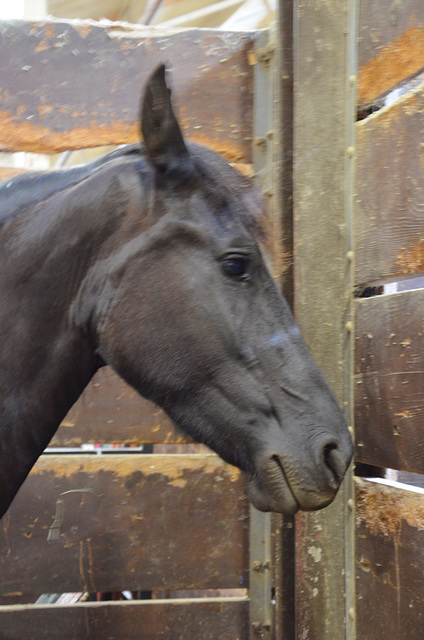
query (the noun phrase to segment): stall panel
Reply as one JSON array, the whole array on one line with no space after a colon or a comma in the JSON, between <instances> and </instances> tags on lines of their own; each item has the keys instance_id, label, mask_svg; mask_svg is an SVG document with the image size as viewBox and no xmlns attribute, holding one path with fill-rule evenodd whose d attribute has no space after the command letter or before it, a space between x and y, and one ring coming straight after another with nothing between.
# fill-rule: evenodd
<instances>
[{"instance_id":1,"label":"stall panel","mask_svg":"<svg viewBox=\"0 0 424 640\"><path fill-rule=\"evenodd\" d=\"M81 455L44 455L39 460L2 521L0 532L1 596L34 594L34 601L41 593L94 592L164 589L246 588L248 579L248 505L240 472L224 463L215 455Z\"/></svg>"},{"instance_id":2,"label":"stall panel","mask_svg":"<svg viewBox=\"0 0 424 640\"><path fill-rule=\"evenodd\" d=\"M355 423L356 427L356 456L358 461L374 465L424 474L424 440L422 430L424 415L424 288L365 299L356 301Z\"/></svg>"},{"instance_id":3,"label":"stall panel","mask_svg":"<svg viewBox=\"0 0 424 640\"><path fill-rule=\"evenodd\" d=\"M357 610L358 618L357 637L363 640L371 640L391 638L398 640L417 640L422 637L424 606L422 595L424 588L424 490L408 488L404 486L386 484L358 479L356 488L357 556L356 574L357 582Z\"/></svg>"}]
</instances>

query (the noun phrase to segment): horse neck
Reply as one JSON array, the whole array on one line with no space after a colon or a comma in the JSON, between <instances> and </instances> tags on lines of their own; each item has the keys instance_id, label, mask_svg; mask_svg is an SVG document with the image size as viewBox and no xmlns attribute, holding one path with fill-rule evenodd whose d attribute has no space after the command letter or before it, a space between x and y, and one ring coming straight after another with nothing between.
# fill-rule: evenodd
<instances>
[{"instance_id":1,"label":"horse neck","mask_svg":"<svg viewBox=\"0 0 424 640\"><path fill-rule=\"evenodd\" d=\"M71 308L87 272L119 225L117 218L119 211L113 210L110 193L110 181L96 179L91 186L86 183L72 187L42 203L33 210L16 216L0 233L0 302L0 392L2 401L0 407L0 517L38 457L45 448L64 416L82 392L99 365L89 332L71 322Z\"/></svg>"}]
</instances>

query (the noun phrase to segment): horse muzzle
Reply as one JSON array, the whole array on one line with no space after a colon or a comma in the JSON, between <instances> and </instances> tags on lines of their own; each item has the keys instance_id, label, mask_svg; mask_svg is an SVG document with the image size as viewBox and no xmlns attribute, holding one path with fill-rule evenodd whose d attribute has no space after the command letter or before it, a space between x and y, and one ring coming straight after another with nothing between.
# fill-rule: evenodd
<instances>
[{"instance_id":1,"label":"horse muzzle","mask_svg":"<svg viewBox=\"0 0 424 640\"><path fill-rule=\"evenodd\" d=\"M254 506L261 511L272 511L287 514L293 514L300 510L306 511L319 510L329 505L334 499L349 465L352 455L352 442L347 442L342 445L333 440L327 438L322 442L321 446L314 456L306 455L296 457L296 464L292 464L292 459L286 454L271 452L261 455L256 461L256 467L249 486L249 496Z\"/></svg>"}]
</instances>

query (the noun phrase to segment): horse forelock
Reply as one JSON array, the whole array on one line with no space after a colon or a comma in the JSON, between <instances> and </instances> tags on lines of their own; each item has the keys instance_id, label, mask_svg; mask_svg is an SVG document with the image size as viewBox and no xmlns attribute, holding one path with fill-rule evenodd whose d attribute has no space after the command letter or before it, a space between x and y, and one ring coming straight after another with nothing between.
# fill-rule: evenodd
<instances>
[{"instance_id":1,"label":"horse forelock","mask_svg":"<svg viewBox=\"0 0 424 640\"><path fill-rule=\"evenodd\" d=\"M274 277L279 277L286 269L289 262L281 247L280 237L274 220L267 210L267 200L261 191L254 185L252 180L239 172L233 167L219 154L201 145L189 143L188 147L193 158L195 166L202 179L203 186L211 203L214 214L223 225L236 222L243 225L261 247L266 255Z\"/></svg>"},{"instance_id":2,"label":"horse forelock","mask_svg":"<svg viewBox=\"0 0 424 640\"><path fill-rule=\"evenodd\" d=\"M251 232L258 241L264 244L268 244L268 230L263 196L250 179L242 174L233 167L219 154L201 145L190 143L189 147L197 172L200 176L203 188L212 207L214 214L222 224L234 222L240 223Z\"/></svg>"}]
</instances>

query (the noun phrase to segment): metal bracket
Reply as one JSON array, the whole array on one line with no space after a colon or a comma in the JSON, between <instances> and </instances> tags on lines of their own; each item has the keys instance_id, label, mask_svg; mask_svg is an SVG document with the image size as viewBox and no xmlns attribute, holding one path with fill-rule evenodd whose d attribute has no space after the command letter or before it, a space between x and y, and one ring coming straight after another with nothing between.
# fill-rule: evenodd
<instances>
[{"instance_id":1,"label":"metal bracket","mask_svg":"<svg viewBox=\"0 0 424 640\"><path fill-rule=\"evenodd\" d=\"M270 640L272 629L272 587L271 564L271 514L259 512L251 505L250 510L250 595L250 640Z\"/></svg>"}]
</instances>

